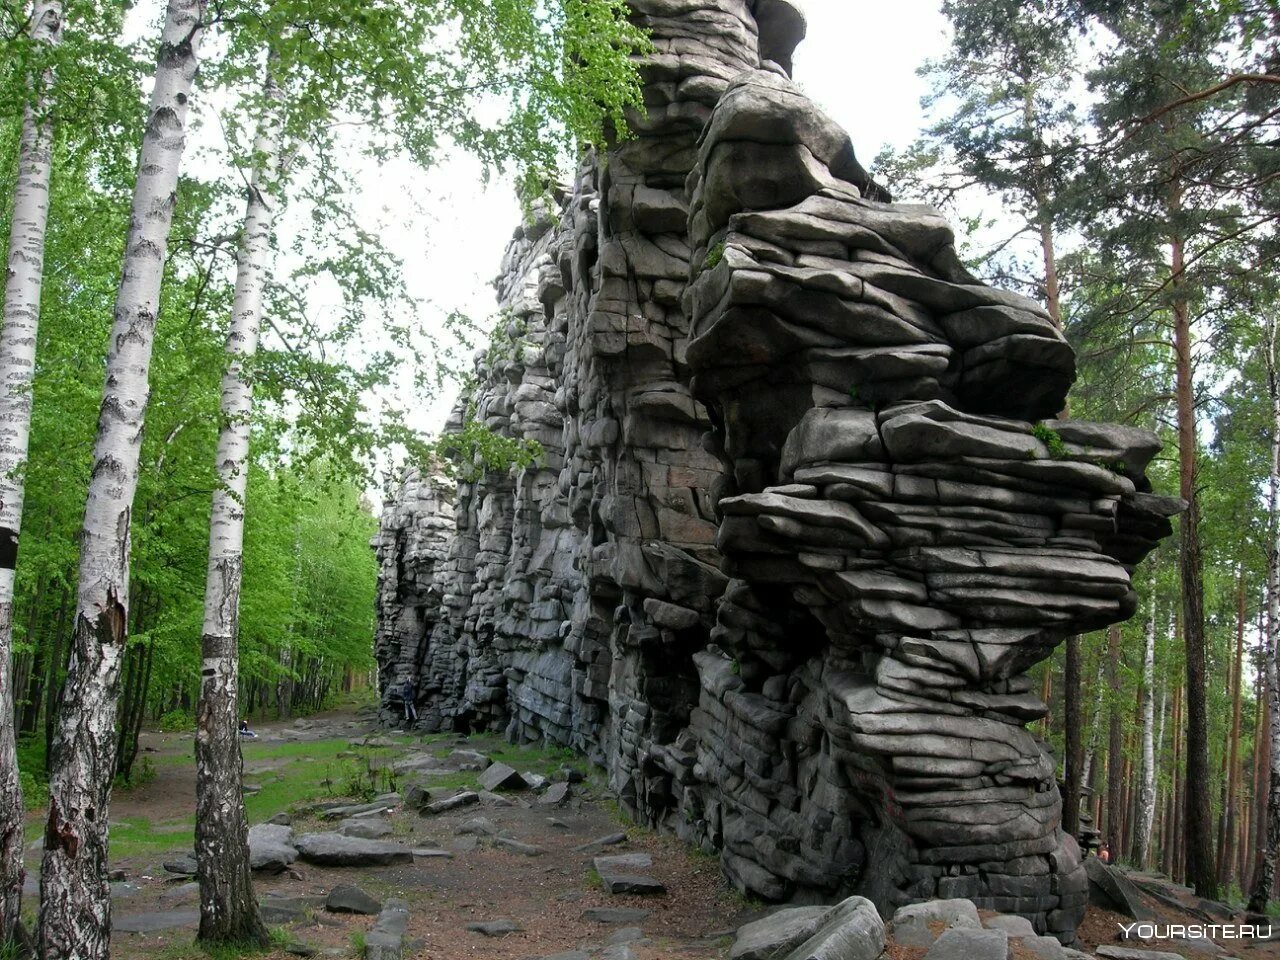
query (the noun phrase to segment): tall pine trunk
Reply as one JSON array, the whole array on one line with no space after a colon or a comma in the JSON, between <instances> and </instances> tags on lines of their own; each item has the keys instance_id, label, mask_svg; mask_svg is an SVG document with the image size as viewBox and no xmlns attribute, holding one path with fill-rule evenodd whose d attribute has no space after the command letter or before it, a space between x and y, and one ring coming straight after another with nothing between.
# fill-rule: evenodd
<instances>
[{"instance_id":1,"label":"tall pine trunk","mask_svg":"<svg viewBox=\"0 0 1280 960\"><path fill-rule=\"evenodd\" d=\"M256 352L263 308L265 279L271 253L271 232L276 210L271 187L279 159L281 133L279 119L281 92L270 74L275 63L269 62L241 239L233 311L227 342L228 366L222 381L221 425L216 462L220 482L214 491L202 639L203 672L197 720L197 816L196 847L201 903L200 940L206 943L270 943L253 893L243 795L243 767L238 730L238 615L243 566L243 546L253 388L245 368Z\"/></svg>"},{"instance_id":2,"label":"tall pine trunk","mask_svg":"<svg viewBox=\"0 0 1280 960\"><path fill-rule=\"evenodd\" d=\"M1144 648L1142 690L1140 703L1142 750L1141 780L1134 834L1133 859L1138 869L1145 869L1148 857L1156 804L1155 735L1154 661L1156 633L1156 608L1154 582L1152 577L1151 590L1151 609L1146 631Z\"/></svg>"},{"instance_id":3,"label":"tall pine trunk","mask_svg":"<svg viewBox=\"0 0 1280 960\"><path fill-rule=\"evenodd\" d=\"M1181 210L1181 173L1173 172L1169 209L1175 224L1171 244L1171 279L1176 365L1177 422L1181 495L1188 505L1180 523L1179 568L1183 607L1183 633L1186 656L1186 776L1185 823L1188 879L1198 895L1216 900L1218 889L1210 790L1211 780L1208 739L1206 642L1197 481L1197 439L1190 307L1185 286L1185 244L1175 225Z\"/></svg>"},{"instance_id":4,"label":"tall pine trunk","mask_svg":"<svg viewBox=\"0 0 1280 960\"><path fill-rule=\"evenodd\" d=\"M1280 373L1276 366L1276 325L1273 319L1268 325L1268 381L1272 412L1271 461L1268 505L1270 525L1270 538L1267 577L1267 620L1261 660L1265 678L1268 746L1267 757L1269 761L1266 784L1265 838L1259 837L1259 862L1248 907L1259 914L1265 911L1275 883L1277 851L1280 847L1280 672L1277 668L1277 643L1280 639L1280 539Z\"/></svg>"},{"instance_id":5,"label":"tall pine trunk","mask_svg":"<svg viewBox=\"0 0 1280 960\"><path fill-rule=\"evenodd\" d=\"M128 618L131 517L148 392L149 369L191 93L197 67L205 0L169 0L139 163L123 265L108 351L105 383L80 544L77 605L72 630L70 657L52 750L49 811L41 876L40 950L43 956L60 960L96 960L107 957L111 925L111 907L107 877L109 806L117 736L116 713Z\"/></svg>"},{"instance_id":6,"label":"tall pine trunk","mask_svg":"<svg viewBox=\"0 0 1280 960\"><path fill-rule=\"evenodd\" d=\"M1081 643L1078 635L1070 635L1065 642L1064 669L1064 789L1062 823L1064 831L1074 837L1078 832L1081 792L1084 785L1082 770L1084 755L1082 738L1083 712L1081 698ZM1036 182L1037 216L1044 272L1044 288L1046 308L1055 327L1062 329L1061 290L1055 247L1052 215L1048 209L1047 192L1041 183ZM1034 102L1029 95L1024 103L1028 125L1034 121ZM1065 418L1069 412L1065 408L1060 415Z\"/></svg>"},{"instance_id":7,"label":"tall pine trunk","mask_svg":"<svg viewBox=\"0 0 1280 960\"><path fill-rule=\"evenodd\" d=\"M24 495L23 466L27 458L31 416L31 393L39 317L52 164L52 128L46 91L53 78L48 74L32 85L32 101L27 105L23 119L9 241L2 330L0 334L0 945L18 938L24 870L23 803L18 772L13 717L17 693L12 670L15 571ZM61 0L35 0L30 27L32 41L53 46L61 40L63 13Z\"/></svg>"}]
</instances>

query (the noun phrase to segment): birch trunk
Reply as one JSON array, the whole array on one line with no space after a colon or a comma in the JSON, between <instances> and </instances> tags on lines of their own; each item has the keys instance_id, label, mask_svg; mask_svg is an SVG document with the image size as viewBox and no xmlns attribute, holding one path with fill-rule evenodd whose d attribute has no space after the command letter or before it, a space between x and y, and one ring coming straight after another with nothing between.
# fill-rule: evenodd
<instances>
[{"instance_id":1,"label":"birch trunk","mask_svg":"<svg viewBox=\"0 0 1280 960\"><path fill-rule=\"evenodd\" d=\"M108 957L111 911L107 873L109 806L116 742L116 710L128 620L130 530L148 388L149 368L191 93L197 66L205 0L169 0L139 163L125 253L108 351L105 383L80 544L77 597L68 670L59 705L58 729L53 741L49 809L41 877L40 955L61 960L97 960Z\"/></svg>"},{"instance_id":2,"label":"birch trunk","mask_svg":"<svg viewBox=\"0 0 1280 960\"><path fill-rule=\"evenodd\" d=\"M1270 541L1267 593L1267 628L1263 646L1262 666L1266 681L1269 745L1269 775L1267 785L1265 841L1260 845L1259 864L1248 906L1251 911L1261 913L1265 911L1275 884L1277 851L1280 847L1280 672L1277 668L1277 643L1280 639L1280 501L1280 372L1276 368L1276 324L1273 319L1269 323L1268 376L1273 419L1269 493Z\"/></svg>"},{"instance_id":3,"label":"birch trunk","mask_svg":"<svg viewBox=\"0 0 1280 960\"><path fill-rule=\"evenodd\" d=\"M48 115L48 100L40 90L47 90L53 78L47 74L24 112L9 241L2 330L0 334L0 946L18 939L23 881L23 804L17 766L14 724L6 720L14 715L16 687L12 670L15 570L24 491L22 469L27 457L31 415L31 392L39 315L52 162L52 125ZM35 42L56 45L61 40L63 12L61 0L34 0L30 35Z\"/></svg>"},{"instance_id":4,"label":"birch trunk","mask_svg":"<svg viewBox=\"0 0 1280 960\"><path fill-rule=\"evenodd\" d=\"M1155 758L1154 663L1156 632L1156 606L1154 600L1155 586L1153 577L1151 584L1152 602L1145 638L1143 666L1143 683L1141 704L1142 726L1142 760L1140 793L1134 833L1133 856L1135 864L1139 869L1145 869L1149 850L1155 811Z\"/></svg>"},{"instance_id":5,"label":"birch trunk","mask_svg":"<svg viewBox=\"0 0 1280 960\"><path fill-rule=\"evenodd\" d=\"M233 312L226 346L228 362L221 389L221 425L216 463L220 481L213 496L202 644L203 665L201 695L197 717L197 808L196 849L201 905L199 939L204 943L268 944L270 939L253 894L243 793L243 769L238 730L238 614L243 565L243 544L253 388L245 367L256 351L263 307L265 277L271 253L270 237L276 211L271 182L279 162L281 92L271 76L271 62L264 87L264 108L254 146L254 159L240 244Z\"/></svg>"}]
</instances>

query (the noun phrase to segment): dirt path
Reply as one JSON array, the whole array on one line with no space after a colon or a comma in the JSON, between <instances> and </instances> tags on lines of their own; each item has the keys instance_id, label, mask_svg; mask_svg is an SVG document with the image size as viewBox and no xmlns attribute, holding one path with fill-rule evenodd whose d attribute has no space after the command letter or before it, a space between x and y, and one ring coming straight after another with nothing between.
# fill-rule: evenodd
<instances>
[{"instance_id":1,"label":"dirt path","mask_svg":"<svg viewBox=\"0 0 1280 960\"><path fill-rule=\"evenodd\" d=\"M567 802L553 807L538 803L533 792L510 793L511 806L477 805L430 817L400 808L389 816L394 839L414 848L440 848L451 857L416 858L412 865L334 869L299 863L283 874L257 876L259 898L299 909L302 917L282 927L290 939L325 956L354 956L375 918L331 913L323 909L324 898L338 884L355 884L378 900L399 896L410 904L409 956L437 960L522 960L576 950L635 960L675 957L702 960L726 955L729 931L760 912L725 887L717 862L674 840L622 822L598 783L575 784ZM124 879L115 884L113 955L128 960L203 956L190 946L198 914L195 884L167 873L162 865L189 851L195 781L191 735L145 733L142 747L155 776L145 784L116 793L112 807L113 837L122 836L111 865ZM339 711L301 721L263 724L257 740L246 743L246 782L261 781L265 793L287 778L290 791L297 766L311 761L316 786L311 796L324 795L318 784L333 777L327 756L342 756L350 741L385 738L366 721ZM648 852L654 864L645 873L662 882L668 892L662 896L609 895L592 868L593 855ZM494 736L399 739L389 757L430 750L443 756L458 747L508 756L512 748ZM458 833L465 821L487 818L496 834L538 849L534 856L499 847L495 838ZM521 929L496 938L467 929L469 924L508 920ZM592 907L643 911L611 923L594 918ZM592 840L623 832L627 839L604 850L575 851ZM295 834L335 828L313 817L296 818ZM256 824L285 809L258 809L250 796L250 820ZM29 870L38 866L38 850L32 850ZM558 755L544 756L543 764L559 763Z\"/></svg>"},{"instance_id":2,"label":"dirt path","mask_svg":"<svg viewBox=\"0 0 1280 960\"><path fill-rule=\"evenodd\" d=\"M440 851L397 866L336 869L297 863L281 874L257 876L256 885L282 946L265 956L357 957L375 918L326 911L325 898L339 884L354 884L379 902L396 896L410 907L406 956L423 960L660 960L719 960L727 956L733 930L764 912L726 889L717 860L621 819L599 780L574 785L566 802L549 806L531 791L504 793L505 806L492 799L439 815L421 814L400 806L387 816L392 839L411 849ZM195 884L163 867L191 850L195 781L191 734L145 733L142 744L151 779L114 795L112 814L114 931L111 951L119 960L208 960L192 943L199 911ZM423 784L474 788L477 773L449 754L456 750L474 750L528 773L554 774L569 758L563 753L514 748L492 735L433 737L387 736L366 717L341 710L300 721L264 724L245 748L250 823L351 792L353 768L390 767L395 759L429 754L452 769L424 777ZM653 864L641 872L663 883L665 894L645 896L607 893L592 863L598 855L648 854ZM1115 916L1093 908L1080 932L1089 949L1106 942L1119 945ZM337 829L314 810L294 816L294 835ZM1233 944L1235 956L1274 960L1280 953L1277 944ZM920 960L925 950L889 945L891 960ZM489 937L469 926L505 922L514 930ZM38 841L32 844L27 865L34 879L40 856ZM582 849L596 839L625 836L603 848ZM404 792L416 775L404 774L395 785ZM1177 944L1151 943L1147 949L1177 949ZM34 904L35 880L30 879L28 906ZM32 836L38 836L38 815L32 815ZM475 819L488 821L477 836Z\"/></svg>"}]
</instances>

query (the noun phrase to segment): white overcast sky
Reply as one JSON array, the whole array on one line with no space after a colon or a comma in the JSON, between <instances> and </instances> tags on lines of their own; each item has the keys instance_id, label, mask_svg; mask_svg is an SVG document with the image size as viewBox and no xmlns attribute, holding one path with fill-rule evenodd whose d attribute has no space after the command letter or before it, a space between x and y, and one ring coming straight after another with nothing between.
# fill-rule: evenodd
<instances>
[{"instance_id":1,"label":"white overcast sky","mask_svg":"<svg viewBox=\"0 0 1280 960\"><path fill-rule=\"evenodd\" d=\"M801 0L809 22L809 35L796 54L795 78L805 91L850 133L860 158L868 164L885 144L902 147L914 139L924 122L919 102L927 87L915 70L925 60L945 53L947 24L939 12L940 0ZM411 291L427 304L425 322L456 309L476 318L488 316L495 308L491 283L520 212L509 184L498 180L484 189L476 164L459 158L425 174L403 165L391 165L369 179L368 204L380 214L384 236L405 259ZM452 404L452 396L442 396L432 403L415 407L413 425L431 431L438 430ZM410 214L405 198L415 199L422 210Z\"/></svg>"}]
</instances>

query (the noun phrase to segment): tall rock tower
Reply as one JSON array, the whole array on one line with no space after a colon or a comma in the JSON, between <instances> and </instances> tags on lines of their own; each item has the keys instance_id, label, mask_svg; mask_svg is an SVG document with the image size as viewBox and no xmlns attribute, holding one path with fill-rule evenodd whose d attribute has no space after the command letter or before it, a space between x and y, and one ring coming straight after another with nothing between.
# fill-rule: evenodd
<instances>
[{"instance_id":1,"label":"tall rock tower","mask_svg":"<svg viewBox=\"0 0 1280 960\"><path fill-rule=\"evenodd\" d=\"M1168 532L1180 502L1152 495L1144 471L1159 444L1141 430L1054 419L1074 378L1074 354L1038 304L975 280L957 258L951 229L934 209L894 203L858 164L849 138L788 79L805 21L789 0L629 0L656 49L642 64L647 114L633 118L633 137L583 162L575 179L513 237L497 285L504 321L453 418L540 443L546 454L528 470L486 474L447 495L413 480L383 520L379 634L388 719L404 677L415 676L424 724L433 729L502 729L513 739L571 745L607 770L610 784L631 815L717 852L734 885L769 899L823 899L861 892L886 912L908 900L957 896L1031 919L1038 929L1071 940L1087 891L1075 841L1063 833L1054 759L1026 726L1045 714L1026 673L1070 634L1122 620L1133 614L1132 569ZM398 532L412 530L453 529L449 541Z\"/></svg>"}]
</instances>

